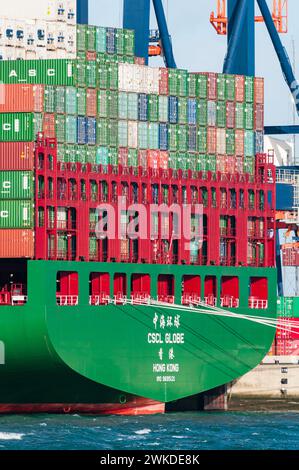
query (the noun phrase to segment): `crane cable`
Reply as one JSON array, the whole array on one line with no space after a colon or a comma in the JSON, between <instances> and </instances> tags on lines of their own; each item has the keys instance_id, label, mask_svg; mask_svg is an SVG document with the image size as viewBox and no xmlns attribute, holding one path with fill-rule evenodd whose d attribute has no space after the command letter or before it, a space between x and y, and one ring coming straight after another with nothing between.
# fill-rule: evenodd
<instances>
[{"instance_id":1,"label":"crane cable","mask_svg":"<svg viewBox=\"0 0 299 470\"><path fill-rule=\"evenodd\" d=\"M172 304L170 303L157 301L151 298L144 300L126 299L125 303L137 306L142 306L167 310L174 310L182 312L193 312L207 315L224 317L249 321L265 326L276 329L278 326L281 331L292 333L299 336L299 326L297 322L289 321L285 327L281 323L281 319L274 319L270 317L260 316L253 316L231 312L227 310L205 304L204 302L194 302L188 306L180 304ZM114 299L109 299L109 303L114 303Z\"/></svg>"}]
</instances>

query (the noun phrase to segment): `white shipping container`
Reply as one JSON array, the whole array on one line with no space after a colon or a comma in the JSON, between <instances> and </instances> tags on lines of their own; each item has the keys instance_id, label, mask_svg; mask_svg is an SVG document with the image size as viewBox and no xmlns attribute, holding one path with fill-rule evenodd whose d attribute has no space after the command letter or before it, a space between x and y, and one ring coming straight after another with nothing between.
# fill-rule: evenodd
<instances>
[{"instance_id":1,"label":"white shipping container","mask_svg":"<svg viewBox=\"0 0 299 470\"><path fill-rule=\"evenodd\" d=\"M138 144L138 129L137 122L135 121L128 121L128 147L131 148L137 148Z\"/></svg>"},{"instance_id":2,"label":"white shipping container","mask_svg":"<svg viewBox=\"0 0 299 470\"><path fill-rule=\"evenodd\" d=\"M67 30L67 26L65 23L61 23L57 22L56 25L56 32L57 48L60 49L66 49L66 44Z\"/></svg>"},{"instance_id":3,"label":"white shipping container","mask_svg":"<svg viewBox=\"0 0 299 470\"><path fill-rule=\"evenodd\" d=\"M16 21L15 24L15 46L17 47L24 48L26 45L26 26L25 22L21 20L22 21Z\"/></svg>"},{"instance_id":4,"label":"white shipping container","mask_svg":"<svg viewBox=\"0 0 299 470\"><path fill-rule=\"evenodd\" d=\"M34 51L30 51L26 50L25 53L25 60L36 60L36 52Z\"/></svg>"},{"instance_id":5,"label":"white shipping container","mask_svg":"<svg viewBox=\"0 0 299 470\"><path fill-rule=\"evenodd\" d=\"M13 20L5 20L4 23L4 40L3 44L6 46L15 46L15 21Z\"/></svg>"},{"instance_id":6,"label":"white shipping container","mask_svg":"<svg viewBox=\"0 0 299 470\"><path fill-rule=\"evenodd\" d=\"M67 25L66 32L66 49L68 53L76 55L77 50L76 41L76 26L71 25Z\"/></svg>"},{"instance_id":7,"label":"white shipping container","mask_svg":"<svg viewBox=\"0 0 299 470\"><path fill-rule=\"evenodd\" d=\"M57 27L56 22L47 22L46 39L46 47L49 51L57 49Z\"/></svg>"},{"instance_id":8,"label":"white shipping container","mask_svg":"<svg viewBox=\"0 0 299 470\"><path fill-rule=\"evenodd\" d=\"M58 21L68 21L75 25L76 19L77 0L26 0L28 1L20 0L11 0L6 2L1 2L0 13L1 17L4 17L14 19L25 18L30 19L34 18L35 19ZM74 13L73 17L70 12Z\"/></svg>"},{"instance_id":9,"label":"white shipping container","mask_svg":"<svg viewBox=\"0 0 299 470\"><path fill-rule=\"evenodd\" d=\"M47 42L47 37L46 33L47 27L47 23L43 21L37 20L35 23L35 43L37 47L39 47L46 48Z\"/></svg>"},{"instance_id":10,"label":"white shipping container","mask_svg":"<svg viewBox=\"0 0 299 470\"><path fill-rule=\"evenodd\" d=\"M33 20L26 20L25 47L26 51L35 51L36 47L36 34L35 21Z\"/></svg>"},{"instance_id":11,"label":"white shipping container","mask_svg":"<svg viewBox=\"0 0 299 470\"><path fill-rule=\"evenodd\" d=\"M226 152L226 130L221 128L217 128L217 154L220 155L224 155Z\"/></svg>"},{"instance_id":12,"label":"white shipping container","mask_svg":"<svg viewBox=\"0 0 299 470\"><path fill-rule=\"evenodd\" d=\"M74 0L68 0L67 2L67 6L66 19L67 23L71 25L76 25L76 17L77 17L76 13L76 9L77 5L75 4L78 3Z\"/></svg>"}]
</instances>

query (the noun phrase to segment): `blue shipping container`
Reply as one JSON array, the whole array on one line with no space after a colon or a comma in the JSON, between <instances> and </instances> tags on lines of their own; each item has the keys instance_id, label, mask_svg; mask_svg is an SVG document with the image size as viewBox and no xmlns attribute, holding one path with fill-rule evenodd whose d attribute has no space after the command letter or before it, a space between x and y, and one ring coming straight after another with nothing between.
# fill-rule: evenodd
<instances>
[{"instance_id":1,"label":"blue shipping container","mask_svg":"<svg viewBox=\"0 0 299 470\"><path fill-rule=\"evenodd\" d=\"M116 33L115 28L110 28L110 27L106 29L106 34L107 42L106 40L107 53L110 54L115 54L116 52Z\"/></svg>"},{"instance_id":2,"label":"blue shipping container","mask_svg":"<svg viewBox=\"0 0 299 470\"><path fill-rule=\"evenodd\" d=\"M95 145L96 143L96 118L90 117L88 117L87 120L87 143L90 145Z\"/></svg>"},{"instance_id":3,"label":"blue shipping container","mask_svg":"<svg viewBox=\"0 0 299 470\"><path fill-rule=\"evenodd\" d=\"M190 125L188 131L188 147L189 151L194 152L196 152L197 144L197 129L196 125Z\"/></svg>"},{"instance_id":4,"label":"blue shipping container","mask_svg":"<svg viewBox=\"0 0 299 470\"><path fill-rule=\"evenodd\" d=\"M164 123L163 123L159 125L159 149L163 151L169 150L168 149L168 125Z\"/></svg>"},{"instance_id":5,"label":"blue shipping container","mask_svg":"<svg viewBox=\"0 0 299 470\"><path fill-rule=\"evenodd\" d=\"M288 211L293 209L294 208L295 190L295 186L290 184L278 183L276 185L276 210L286 210Z\"/></svg>"},{"instance_id":6,"label":"blue shipping container","mask_svg":"<svg viewBox=\"0 0 299 470\"><path fill-rule=\"evenodd\" d=\"M148 99L147 95L142 93L138 95L138 120L141 121L147 121L148 117Z\"/></svg>"},{"instance_id":7,"label":"blue shipping container","mask_svg":"<svg viewBox=\"0 0 299 470\"><path fill-rule=\"evenodd\" d=\"M77 143L80 144L87 144L87 119L84 117L79 116L77 119Z\"/></svg>"},{"instance_id":8,"label":"blue shipping container","mask_svg":"<svg viewBox=\"0 0 299 470\"><path fill-rule=\"evenodd\" d=\"M190 98L188 100L188 106L187 110L188 116L188 124L194 124L194 125L198 122L196 121L197 117L197 104L196 99Z\"/></svg>"},{"instance_id":9,"label":"blue shipping container","mask_svg":"<svg viewBox=\"0 0 299 470\"><path fill-rule=\"evenodd\" d=\"M173 124L177 124L178 122L178 98L173 96L169 96L169 122Z\"/></svg>"}]
</instances>

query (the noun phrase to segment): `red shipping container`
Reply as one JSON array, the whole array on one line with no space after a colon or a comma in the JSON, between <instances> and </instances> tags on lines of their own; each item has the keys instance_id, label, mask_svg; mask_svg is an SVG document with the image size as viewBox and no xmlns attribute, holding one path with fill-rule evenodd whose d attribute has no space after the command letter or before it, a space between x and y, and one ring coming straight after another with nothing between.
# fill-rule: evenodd
<instances>
[{"instance_id":1,"label":"red shipping container","mask_svg":"<svg viewBox=\"0 0 299 470\"><path fill-rule=\"evenodd\" d=\"M138 155L138 166L139 166L145 169L148 168L148 151L146 150L139 150Z\"/></svg>"},{"instance_id":2,"label":"red shipping container","mask_svg":"<svg viewBox=\"0 0 299 470\"><path fill-rule=\"evenodd\" d=\"M255 103L260 104L264 104L264 79L262 78L256 77L254 83L254 99Z\"/></svg>"},{"instance_id":3,"label":"red shipping container","mask_svg":"<svg viewBox=\"0 0 299 470\"><path fill-rule=\"evenodd\" d=\"M284 248L282 249L283 265L286 266L292 266L294 267L299 266L299 248Z\"/></svg>"},{"instance_id":4,"label":"red shipping container","mask_svg":"<svg viewBox=\"0 0 299 470\"><path fill-rule=\"evenodd\" d=\"M155 150L149 150L148 153L148 163L149 167L153 169L157 169L159 168L160 156L160 152Z\"/></svg>"},{"instance_id":5,"label":"red shipping container","mask_svg":"<svg viewBox=\"0 0 299 470\"><path fill-rule=\"evenodd\" d=\"M208 78L208 99L211 100L216 100L217 98L217 74L215 73L209 73L207 74Z\"/></svg>"},{"instance_id":6,"label":"red shipping container","mask_svg":"<svg viewBox=\"0 0 299 470\"><path fill-rule=\"evenodd\" d=\"M226 160L225 173L230 174L234 174L235 172L235 164L236 166L235 157L233 156L227 156Z\"/></svg>"},{"instance_id":7,"label":"red shipping container","mask_svg":"<svg viewBox=\"0 0 299 470\"><path fill-rule=\"evenodd\" d=\"M43 117L43 132L45 137L48 138L55 138L56 136L55 116L55 114L45 113Z\"/></svg>"},{"instance_id":8,"label":"red shipping container","mask_svg":"<svg viewBox=\"0 0 299 470\"><path fill-rule=\"evenodd\" d=\"M128 148L122 147L123 148L119 148L119 153L118 151L119 159L119 165L123 165L121 166L126 167L128 166Z\"/></svg>"},{"instance_id":9,"label":"red shipping container","mask_svg":"<svg viewBox=\"0 0 299 470\"><path fill-rule=\"evenodd\" d=\"M235 78L235 97L237 102L244 102L245 98L245 77L243 76L237 75Z\"/></svg>"},{"instance_id":10,"label":"red shipping container","mask_svg":"<svg viewBox=\"0 0 299 470\"><path fill-rule=\"evenodd\" d=\"M216 171L223 173L225 173L226 165L226 158L228 158L224 155L219 155L217 156L216 165Z\"/></svg>"},{"instance_id":11,"label":"red shipping container","mask_svg":"<svg viewBox=\"0 0 299 470\"><path fill-rule=\"evenodd\" d=\"M145 58L143 57L134 57L134 64L137 65L145 65Z\"/></svg>"},{"instance_id":12,"label":"red shipping container","mask_svg":"<svg viewBox=\"0 0 299 470\"><path fill-rule=\"evenodd\" d=\"M87 90L86 97L86 112L87 116L94 117L98 116L97 115L97 90L92 88L88 88Z\"/></svg>"},{"instance_id":13,"label":"red shipping container","mask_svg":"<svg viewBox=\"0 0 299 470\"><path fill-rule=\"evenodd\" d=\"M231 128L231 129L235 128L235 103L230 101L228 101L226 107L226 112L227 128Z\"/></svg>"},{"instance_id":14,"label":"red shipping container","mask_svg":"<svg viewBox=\"0 0 299 470\"><path fill-rule=\"evenodd\" d=\"M159 90L159 94L162 95L168 95L169 91L168 78L168 69L164 68L160 68Z\"/></svg>"},{"instance_id":15,"label":"red shipping container","mask_svg":"<svg viewBox=\"0 0 299 470\"><path fill-rule=\"evenodd\" d=\"M169 166L169 153L165 151L160 151L159 162L159 167L164 170L167 170Z\"/></svg>"},{"instance_id":16,"label":"red shipping container","mask_svg":"<svg viewBox=\"0 0 299 470\"><path fill-rule=\"evenodd\" d=\"M235 161L235 173L242 174L244 173L244 160L242 156L236 156Z\"/></svg>"},{"instance_id":17,"label":"red shipping container","mask_svg":"<svg viewBox=\"0 0 299 470\"><path fill-rule=\"evenodd\" d=\"M243 158L244 152L244 130L240 130L236 129L235 132L235 152L237 156L242 156Z\"/></svg>"},{"instance_id":18,"label":"red shipping container","mask_svg":"<svg viewBox=\"0 0 299 470\"><path fill-rule=\"evenodd\" d=\"M96 61L97 57L97 53L96 52L88 51L86 53L86 60L89 61Z\"/></svg>"},{"instance_id":19,"label":"red shipping container","mask_svg":"<svg viewBox=\"0 0 299 470\"><path fill-rule=\"evenodd\" d=\"M256 104L255 107L255 117L254 115L255 122L254 124L255 130L259 131L263 131L264 129L264 105L262 104Z\"/></svg>"},{"instance_id":20,"label":"red shipping container","mask_svg":"<svg viewBox=\"0 0 299 470\"><path fill-rule=\"evenodd\" d=\"M0 258L34 258L34 230L24 230L6 229L4 230L0 230Z\"/></svg>"},{"instance_id":21,"label":"red shipping container","mask_svg":"<svg viewBox=\"0 0 299 470\"><path fill-rule=\"evenodd\" d=\"M17 170L32 171L34 166L34 142L5 142L0 144L0 170Z\"/></svg>"},{"instance_id":22,"label":"red shipping container","mask_svg":"<svg viewBox=\"0 0 299 470\"><path fill-rule=\"evenodd\" d=\"M0 84L0 113L21 112L43 112L44 90L44 85L16 84Z\"/></svg>"},{"instance_id":23,"label":"red shipping container","mask_svg":"<svg viewBox=\"0 0 299 470\"><path fill-rule=\"evenodd\" d=\"M207 150L208 154L216 154L216 128L214 127L208 127L207 138Z\"/></svg>"}]
</instances>

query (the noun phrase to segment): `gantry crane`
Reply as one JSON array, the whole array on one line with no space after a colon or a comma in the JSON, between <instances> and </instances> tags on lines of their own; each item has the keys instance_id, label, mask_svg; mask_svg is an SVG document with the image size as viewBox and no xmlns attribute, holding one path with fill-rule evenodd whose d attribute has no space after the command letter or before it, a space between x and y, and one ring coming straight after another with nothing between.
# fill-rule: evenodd
<instances>
[{"instance_id":1,"label":"gantry crane","mask_svg":"<svg viewBox=\"0 0 299 470\"><path fill-rule=\"evenodd\" d=\"M273 0L272 14L272 18L278 33L288 33L288 0ZM227 33L228 20L227 15L227 0L217 0L217 6L216 15L213 11L210 16L210 22L215 29L218 35L226 35ZM255 16L255 22L261 23L264 22L263 16Z\"/></svg>"}]
</instances>

